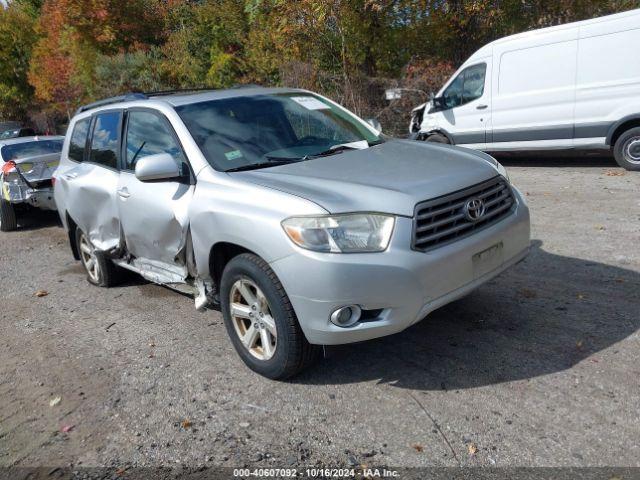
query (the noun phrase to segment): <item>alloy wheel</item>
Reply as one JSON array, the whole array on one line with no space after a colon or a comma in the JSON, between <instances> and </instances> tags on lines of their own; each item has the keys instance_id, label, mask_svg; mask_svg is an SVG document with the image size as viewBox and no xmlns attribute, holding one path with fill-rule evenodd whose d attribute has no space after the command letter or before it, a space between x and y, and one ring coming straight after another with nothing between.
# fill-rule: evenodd
<instances>
[{"instance_id":1,"label":"alloy wheel","mask_svg":"<svg viewBox=\"0 0 640 480\"><path fill-rule=\"evenodd\" d=\"M99 282L99 265L95 253L95 249L83 232L79 239L79 249L82 262L90 278L95 282Z\"/></svg>"},{"instance_id":2,"label":"alloy wheel","mask_svg":"<svg viewBox=\"0 0 640 480\"><path fill-rule=\"evenodd\" d=\"M277 328L268 301L261 289L251 280L247 278L243 278L236 281L231 288L229 305L231 317L234 329L242 344L252 356L259 360L265 361L271 359L275 353L277 345Z\"/></svg>"}]
</instances>

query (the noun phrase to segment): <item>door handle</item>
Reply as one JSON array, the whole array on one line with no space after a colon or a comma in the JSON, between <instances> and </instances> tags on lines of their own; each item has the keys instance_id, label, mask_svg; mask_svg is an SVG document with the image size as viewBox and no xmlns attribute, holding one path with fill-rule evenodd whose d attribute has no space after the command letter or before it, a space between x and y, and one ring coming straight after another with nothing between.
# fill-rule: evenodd
<instances>
[{"instance_id":1,"label":"door handle","mask_svg":"<svg viewBox=\"0 0 640 480\"><path fill-rule=\"evenodd\" d=\"M75 173L70 173L63 175L66 180L71 180L76 178L77 176L77 174Z\"/></svg>"},{"instance_id":2,"label":"door handle","mask_svg":"<svg viewBox=\"0 0 640 480\"><path fill-rule=\"evenodd\" d=\"M488 108L488 105L487 105L481 104L483 105L479 105L476 107L478 110L482 110Z\"/></svg>"},{"instance_id":3,"label":"door handle","mask_svg":"<svg viewBox=\"0 0 640 480\"><path fill-rule=\"evenodd\" d=\"M117 190L117 193L120 197L125 199L130 197L130 193L129 193L127 188L125 186L124 188Z\"/></svg>"}]
</instances>

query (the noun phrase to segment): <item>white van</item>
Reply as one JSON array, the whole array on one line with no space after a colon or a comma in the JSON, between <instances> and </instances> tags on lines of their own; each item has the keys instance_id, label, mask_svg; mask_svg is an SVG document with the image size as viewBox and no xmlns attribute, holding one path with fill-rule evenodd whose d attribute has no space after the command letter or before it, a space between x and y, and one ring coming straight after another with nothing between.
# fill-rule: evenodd
<instances>
[{"instance_id":1,"label":"white van","mask_svg":"<svg viewBox=\"0 0 640 480\"><path fill-rule=\"evenodd\" d=\"M413 138L457 145L491 152L563 149L608 150L612 148L618 165L630 170L640 170L640 9L624 13L522 33L497 40L481 48L466 61L431 101L414 109L410 130Z\"/></svg>"}]
</instances>

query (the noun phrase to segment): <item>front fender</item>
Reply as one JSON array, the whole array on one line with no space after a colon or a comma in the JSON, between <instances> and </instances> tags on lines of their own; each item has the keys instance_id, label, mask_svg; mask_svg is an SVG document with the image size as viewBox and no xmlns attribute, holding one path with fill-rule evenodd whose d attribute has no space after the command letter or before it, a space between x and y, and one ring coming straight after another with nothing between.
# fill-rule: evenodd
<instances>
[{"instance_id":1,"label":"front fender","mask_svg":"<svg viewBox=\"0 0 640 480\"><path fill-rule=\"evenodd\" d=\"M209 259L212 246L220 242L232 243L252 251L269 263L292 253L294 248L281 226L282 219L295 215L326 214L326 211L314 203L302 198L266 187L235 180L231 174L217 172L205 175L206 179L199 176L189 213L194 254L197 273L200 278L211 278Z\"/></svg>"}]
</instances>

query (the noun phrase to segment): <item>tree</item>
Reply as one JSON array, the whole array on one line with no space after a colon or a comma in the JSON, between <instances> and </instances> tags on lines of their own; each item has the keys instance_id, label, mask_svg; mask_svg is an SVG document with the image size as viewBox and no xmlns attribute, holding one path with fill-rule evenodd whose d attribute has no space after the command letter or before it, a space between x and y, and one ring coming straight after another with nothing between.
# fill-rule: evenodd
<instances>
[{"instance_id":1,"label":"tree","mask_svg":"<svg viewBox=\"0 0 640 480\"><path fill-rule=\"evenodd\" d=\"M36 19L35 12L27 6L20 3L12 3L6 8L0 8L0 118L24 119L34 91L28 82L28 72L32 49Z\"/></svg>"}]
</instances>

